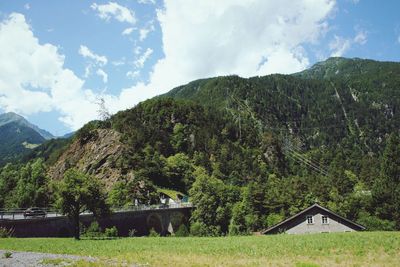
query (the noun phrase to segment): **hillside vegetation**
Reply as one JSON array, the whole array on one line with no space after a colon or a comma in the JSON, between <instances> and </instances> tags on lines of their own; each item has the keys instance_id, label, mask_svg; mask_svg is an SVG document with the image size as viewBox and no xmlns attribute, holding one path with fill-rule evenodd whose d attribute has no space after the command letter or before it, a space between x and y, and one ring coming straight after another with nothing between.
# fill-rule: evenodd
<instances>
[{"instance_id":1,"label":"hillside vegetation","mask_svg":"<svg viewBox=\"0 0 400 267\"><path fill-rule=\"evenodd\" d=\"M8 162L11 162L15 160L21 155L28 153L32 148L36 147L44 142L45 140L42 136L32 129L28 127L14 122L11 122L0 126L0 166L2 166Z\"/></svg>"},{"instance_id":2,"label":"hillside vegetation","mask_svg":"<svg viewBox=\"0 0 400 267\"><path fill-rule=\"evenodd\" d=\"M0 171L0 205L7 207L26 205L53 204L52 190L47 190L46 203L20 201L20 195L26 193L20 183L31 183L39 176L32 166L39 166L45 181L61 180L65 170L72 167L105 180L108 188L108 204L118 206L131 204L134 198L143 203L157 203L158 197L157 188L171 189L188 194L197 207L191 218L191 234L196 235L244 234L264 229L316 202L373 230L387 230L400 229L400 117L398 108L400 104L400 64L356 59L332 58L303 72L292 75L272 75L245 79L235 76L221 77L199 80L174 89L167 94L140 103L134 108L120 112L106 120L91 122L78 131L70 143L54 145L55 150L38 147L25 167L10 164ZM46 182L31 187L49 186Z\"/></svg>"}]
</instances>

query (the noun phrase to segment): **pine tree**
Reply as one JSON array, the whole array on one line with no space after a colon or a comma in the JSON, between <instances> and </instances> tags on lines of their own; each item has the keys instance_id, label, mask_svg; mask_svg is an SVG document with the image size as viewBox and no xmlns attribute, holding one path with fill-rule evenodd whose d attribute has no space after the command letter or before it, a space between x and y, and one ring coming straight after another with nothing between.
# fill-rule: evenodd
<instances>
[{"instance_id":1,"label":"pine tree","mask_svg":"<svg viewBox=\"0 0 400 267\"><path fill-rule=\"evenodd\" d=\"M381 164L381 172L380 176L376 181L374 185L373 192L377 213L382 219L395 220L397 229L400 229L400 139L398 134L392 133L389 137L383 156Z\"/></svg>"}]
</instances>

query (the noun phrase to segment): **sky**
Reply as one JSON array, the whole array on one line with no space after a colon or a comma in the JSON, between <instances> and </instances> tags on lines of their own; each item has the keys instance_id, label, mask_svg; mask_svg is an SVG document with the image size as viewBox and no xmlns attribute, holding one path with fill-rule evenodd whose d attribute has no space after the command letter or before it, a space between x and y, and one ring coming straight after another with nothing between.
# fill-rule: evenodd
<instances>
[{"instance_id":1,"label":"sky","mask_svg":"<svg viewBox=\"0 0 400 267\"><path fill-rule=\"evenodd\" d=\"M202 78L235 74L243 77L260 76L276 73L290 74L303 70L332 56L355 57L386 61L400 61L400 0L220 0L118 0L111 1L89 0L11 0L0 0L0 112L15 112L26 117L29 121L58 136L78 129L90 120L99 119L99 103L103 100L110 114L133 107L139 102L166 92L175 87Z\"/></svg>"}]
</instances>

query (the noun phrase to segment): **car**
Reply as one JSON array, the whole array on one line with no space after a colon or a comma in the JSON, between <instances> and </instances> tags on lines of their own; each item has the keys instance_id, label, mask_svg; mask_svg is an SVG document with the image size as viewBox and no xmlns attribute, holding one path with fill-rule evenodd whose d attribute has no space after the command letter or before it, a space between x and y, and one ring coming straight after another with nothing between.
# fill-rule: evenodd
<instances>
[{"instance_id":1,"label":"car","mask_svg":"<svg viewBox=\"0 0 400 267\"><path fill-rule=\"evenodd\" d=\"M24 218L31 217L46 217L46 213L43 209L36 207L32 207L27 209L26 209L23 214Z\"/></svg>"}]
</instances>

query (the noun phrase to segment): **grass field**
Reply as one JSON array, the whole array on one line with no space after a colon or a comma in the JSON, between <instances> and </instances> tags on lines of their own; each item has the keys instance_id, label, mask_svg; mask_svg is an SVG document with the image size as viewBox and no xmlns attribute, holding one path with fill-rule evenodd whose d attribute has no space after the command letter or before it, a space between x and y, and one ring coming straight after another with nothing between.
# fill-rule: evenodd
<instances>
[{"instance_id":1,"label":"grass field","mask_svg":"<svg viewBox=\"0 0 400 267\"><path fill-rule=\"evenodd\" d=\"M0 239L0 249L11 250L72 254L98 257L106 260L101 262L118 262L135 263L153 266L292 266L301 267L324 266L400 266L400 232L361 232L353 233L298 235L251 236L235 237L203 238L176 238L172 237L162 238L158 237L126 238L111 240L86 240L76 241L72 239L46 238L18 239L14 238ZM98 261L97 265L102 265Z\"/></svg>"}]
</instances>

